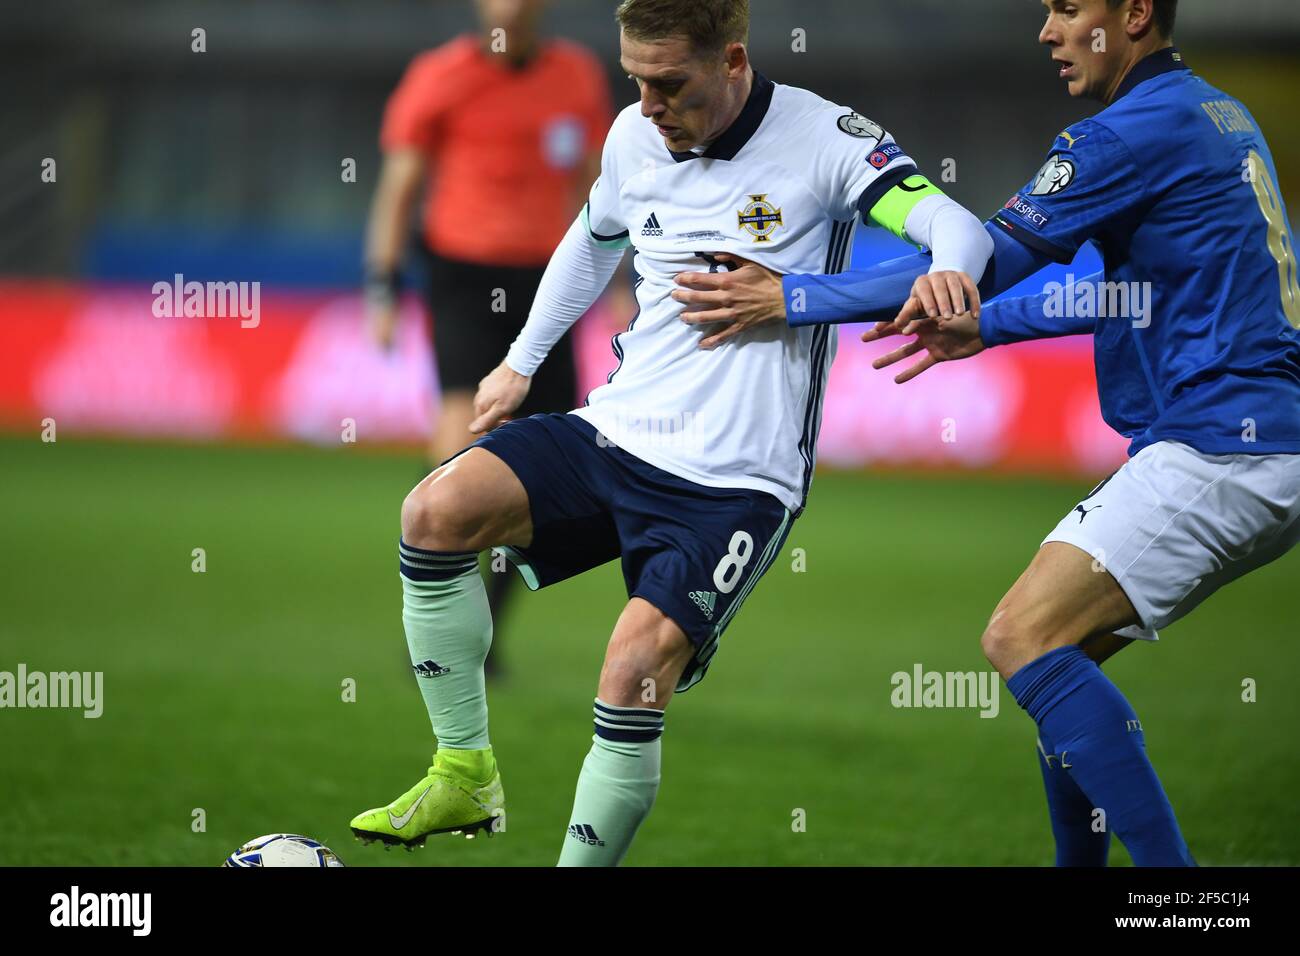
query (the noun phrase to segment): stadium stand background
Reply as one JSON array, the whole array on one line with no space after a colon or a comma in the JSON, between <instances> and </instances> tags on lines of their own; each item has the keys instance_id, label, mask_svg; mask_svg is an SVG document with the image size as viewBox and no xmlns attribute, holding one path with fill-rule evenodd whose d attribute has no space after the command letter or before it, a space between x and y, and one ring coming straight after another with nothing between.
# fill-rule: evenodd
<instances>
[{"instance_id":1,"label":"stadium stand background","mask_svg":"<svg viewBox=\"0 0 1300 956\"><path fill-rule=\"evenodd\" d=\"M180 258L222 273L242 274L245 262L257 261L265 282L349 287L360 279L360 230L377 166L377 129L384 100L412 56L473 25L469 0L227 0L200 2L48 0L41 4L7 4L0 13L0 83L6 92L5 198L0 204L0 271L11 274L117 279L155 277ZM778 81L809 87L884 123L933 177L943 157L957 159L957 180L946 188L978 214L987 215L1020 186L1064 123L1093 109L1068 100L1036 38L1042 10L1033 0L865 2L850 0L754 0L751 45L755 66ZM1229 4L1184 1L1177 38L1193 67L1244 100L1254 110L1274 150L1284 191L1294 211L1300 180L1300 131L1291 119L1292 93L1300 84L1295 44L1300 35L1300 5L1281 0L1243 0ZM634 90L618 70L613 0L555 0L546 21L552 33L580 39L605 57L618 103L632 102ZM34 170L44 156L60 157L58 201L46 203ZM358 159L358 183L344 189L338 173L342 157ZM207 31L207 53L190 52L190 30ZM791 52L791 34L805 29L807 53Z\"/></svg>"}]
</instances>

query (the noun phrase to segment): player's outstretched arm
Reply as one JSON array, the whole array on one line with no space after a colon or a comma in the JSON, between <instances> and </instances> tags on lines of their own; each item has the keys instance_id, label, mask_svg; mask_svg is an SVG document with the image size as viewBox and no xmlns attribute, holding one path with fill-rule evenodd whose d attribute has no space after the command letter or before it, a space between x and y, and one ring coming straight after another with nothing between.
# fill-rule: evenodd
<instances>
[{"instance_id":1,"label":"player's outstretched arm","mask_svg":"<svg viewBox=\"0 0 1300 956\"><path fill-rule=\"evenodd\" d=\"M988 304L980 318L980 333L986 345L990 347L1037 339L1050 338L1078 334L1093 334L1097 320L1072 316L1073 310L1052 310L1048 308L1051 294L1045 292L1037 295L1004 299ZM1098 272L1079 281L1074 285L1081 287L1104 282L1104 272ZM1073 287L1067 286L1063 291L1070 295Z\"/></svg>"},{"instance_id":2,"label":"player's outstretched arm","mask_svg":"<svg viewBox=\"0 0 1300 956\"><path fill-rule=\"evenodd\" d=\"M782 280L785 309L790 326L868 322L892 322L912 296L917 279L932 274L934 259L928 252L886 261L864 270L855 270L835 275L788 275ZM993 223L985 223L984 230L991 240L993 251L977 284L978 295L985 300L1004 291L1053 262L1050 257L1007 236Z\"/></svg>"},{"instance_id":3,"label":"player's outstretched arm","mask_svg":"<svg viewBox=\"0 0 1300 956\"><path fill-rule=\"evenodd\" d=\"M995 249L993 240L977 217L918 175L909 178L886 193L868 213L869 218L905 240L930 250L932 261L926 275L916 278L909 297L918 297L931 318L949 318L969 311L978 319L980 299L976 284L984 276Z\"/></svg>"},{"instance_id":4,"label":"player's outstretched arm","mask_svg":"<svg viewBox=\"0 0 1300 956\"><path fill-rule=\"evenodd\" d=\"M754 262L720 252L714 258L731 266L731 270L717 273L689 272L678 274L672 298L688 307L680 316L683 323L698 325L720 325L722 329L701 341L700 348L710 349L750 328L776 321L787 321L790 326L830 323L894 320L902 303L914 296L936 316L950 317L971 308L978 317L981 302L975 281L962 271L934 271L930 253L889 260L869 270L828 276L783 276ZM811 322L804 314L809 295L815 295L816 318ZM871 303L887 303L879 309Z\"/></svg>"},{"instance_id":5,"label":"player's outstretched arm","mask_svg":"<svg viewBox=\"0 0 1300 956\"><path fill-rule=\"evenodd\" d=\"M516 410L526 397L531 379L560 338L600 297L623 258L625 246L598 242L593 239L585 213L572 225L552 256L541 280L528 318L502 364L481 382L475 401L476 420L471 424L471 432L478 434L491 430Z\"/></svg>"},{"instance_id":6,"label":"player's outstretched arm","mask_svg":"<svg viewBox=\"0 0 1300 956\"><path fill-rule=\"evenodd\" d=\"M715 258L732 266L732 270L717 273L687 272L678 276L673 298L689 307L681 321L693 324L722 324L723 328L700 344L708 349L747 329L769 322L783 320L793 327L805 325L892 321L909 298L917 297L935 317L948 317L970 311L979 316L981 297L999 293L1052 261L1048 257L1008 238L992 225L982 225L972 214L931 186L922 186L930 192L919 199L905 192L900 201L913 203L902 212L889 194L872 208L871 217L904 238L928 247L933 251L888 260L870 268L833 275L781 275L738 257L718 253Z\"/></svg>"}]
</instances>

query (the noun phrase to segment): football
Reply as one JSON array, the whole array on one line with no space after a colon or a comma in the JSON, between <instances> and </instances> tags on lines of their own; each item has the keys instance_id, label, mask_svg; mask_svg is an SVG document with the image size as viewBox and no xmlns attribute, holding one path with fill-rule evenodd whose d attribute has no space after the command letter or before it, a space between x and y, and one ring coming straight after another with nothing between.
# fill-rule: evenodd
<instances>
[{"instance_id":1,"label":"football","mask_svg":"<svg viewBox=\"0 0 1300 956\"><path fill-rule=\"evenodd\" d=\"M343 867L344 863L335 853L322 843L307 837L295 834L272 834L253 839L240 847L223 862L222 867Z\"/></svg>"}]
</instances>

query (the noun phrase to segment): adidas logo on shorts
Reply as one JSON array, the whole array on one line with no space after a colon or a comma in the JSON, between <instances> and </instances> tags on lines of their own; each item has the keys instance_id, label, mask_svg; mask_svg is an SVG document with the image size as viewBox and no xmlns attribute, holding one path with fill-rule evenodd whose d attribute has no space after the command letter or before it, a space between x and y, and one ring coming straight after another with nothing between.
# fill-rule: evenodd
<instances>
[{"instance_id":1,"label":"adidas logo on shorts","mask_svg":"<svg viewBox=\"0 0 1300 956\"><path fill-rule=\"evenodd\" d=\"M689 597L700 609L705 615L708 620L712 621L714 616L714 610L716 603L716 593L711 591L707 592L701 591L694 591L689 593Z\"/></svg>"},{"instance_id":2,"label":"adidas logo on shorts","mask_svg":"<svg viewBox=\"0 0 1300 956\"><path fill-rule=\"evenodd\" d=\"M641 235L645 237L661 238L664 233L655 213L652 213L645 223Z\"/></svg>"}]
</instances>

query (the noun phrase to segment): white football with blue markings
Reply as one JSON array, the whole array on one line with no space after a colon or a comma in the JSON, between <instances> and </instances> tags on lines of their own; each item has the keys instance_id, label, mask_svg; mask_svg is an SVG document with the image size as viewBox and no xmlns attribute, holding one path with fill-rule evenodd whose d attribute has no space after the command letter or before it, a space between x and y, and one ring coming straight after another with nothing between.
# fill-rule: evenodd
<instances>
[{"instance_id":1,"label":"white football with blue markings","mask_svg":"<svg viewBox=\"0 0 1300 956\"><path fill-rule=\"evenodd\" d=\"M223 862L222 867L344 867L343 862L333 851L320 842L301 835L281 833L258 837L244 844Z\"/></svg>"}]
</instances>

